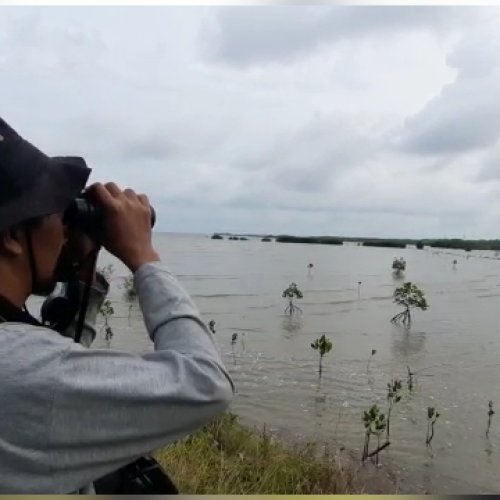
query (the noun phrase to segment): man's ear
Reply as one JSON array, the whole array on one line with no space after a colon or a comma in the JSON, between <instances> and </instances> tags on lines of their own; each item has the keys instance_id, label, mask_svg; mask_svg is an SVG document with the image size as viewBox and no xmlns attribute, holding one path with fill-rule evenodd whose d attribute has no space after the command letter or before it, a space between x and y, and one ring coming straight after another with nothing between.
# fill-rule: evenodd
<instances>
[{"instance_id":1,"label":"man's ear","mask_svg":"<svg viewBox=\"0 0 500 500\"><path fill-rule=\"evenodd\" d=\"M23 253L23 249L21 232L19 228L10 228L0 233L0 254L7 255L13 257L19 256Z\"/></svg>"}]
</instances>

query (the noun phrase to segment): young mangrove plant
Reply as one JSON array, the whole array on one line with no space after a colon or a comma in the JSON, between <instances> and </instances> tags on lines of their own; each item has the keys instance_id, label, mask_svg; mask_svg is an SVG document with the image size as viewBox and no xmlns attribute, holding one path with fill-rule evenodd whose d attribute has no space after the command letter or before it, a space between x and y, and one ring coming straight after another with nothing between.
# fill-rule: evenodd
<instances>
[{"instance_id":1,"label":"young mangrove plant","mask_svg":"<svg viewBox=\"0 0 500 500\"><path fill-rule=\"evenodd\" d=\"M427 430L426 445L431 448L431 442L434 436L434 426L437 420L441 415L436 411L434 407L427 407Z\"/></svg>"},{"instance_id":2,"label":"young mangrove plant","mask_svg":"<svg viewBox=\"0 0 500 500\"><path fill-rule=\"evenodd\" d=\"M103 276L106 280L106 281L110 282L113 274L114 272L114 266L113 264L109 264L107 265L102 267L98 267L97 266L96 271Z\"/></svg>"},{"instance_id":3,"label":"young mangrove plant","mask_svg":"<svg viewBox=\"0 0 500 500\"><path fill-rule=\"evenodd\" d=\"M294 300L295 298L299 299L303 299L303 294L298 288L297 283L291 283L288 288L283 291L282 297L288 299L288 304L285 310L285 314L289 313L290 316L294 314L296 311L302 313L302 311L299 307L294 304Z\"/></svg>"},{"instance_id":4,"label":"young mangrove plant","mask_svg":"<svg viewBox=\"0 0 500 500\"><path fill-rule=\"evenodd\" d=\"M233 333L231 339L231 344L233 359L233 363L236 364L235 356L234 347L237 341L238 335L237 333Z\"/></svg>"},{"instance_id":5,"label":"young mangrove plant","mask_svg":"<svg viewBox=\"0 0 500 500\"><path fill-rule=\"evenodd\" d=\"M404 258L400 257L399 259L395 257L393 260L392 267L394 275L399 277L406 268L406 262Z\"/></svg>"},{"instance_id":6,"label":"young mangrove plant","mask_svg":"<svg viewBox=\"0 0 500 500\"><path fill-rule=\"evenodd\" d=\"M133 274L129 274L128 276L123 279L122 287L124 290L124 297L126 301L131 302L135 301L137 298L137 292L135 288L133 276Z\"/></svg>"},{"instance_id":7,"label":"young mangrove plant","mask_svg":"<svg viewBox=\"0 0 500 500\"><path fill-rule=\"evenodd\" d=\"M428 304L424 295L424 292L416 285L411 282L405 282L402 286L395 289L393 296L393 302L404 307L404 311L397 314L391 319L392 324L400 322L408 329L411 325L411 309L416 308L420 309L424 311L428 308Z\"/></svg>"},{"instance_id":8,"label":"young mangrove plant","mask_svg":"<svg viewBox=\"0 0 500 500\"><path fill-rule=\"evenodd\" d=\"M319 355L319 368L318 370L320 379L322 375L322 360L325 354L331 351L333 346L332 342L326 337L324 333L320 338L316 339L312 344L311 342L311 348L318 351Z\"/></svg>"},{"instance_id":9,"label":"young mangrove plant","mask_svg":"<svg viewBox=\"0 0 500 500\"><path fill-rule=\"evenodd\" d=\"M376 462L378 465L378 458L379 452L389 446L391 442L387 441L381 446L380 443L380 437L386 428L386 419L384 414L382 413L377 405L373 405L369 410L364 412L363 419L365 430L365 438L362 459L363 463L368 458L370 458L375 455L376 457ZM371 452L369 451L370 443L370 439L372 435L377 436L377 449Z\"/></svg>"},{"instance_id":10,"label":"young mangrove plant","mask_svg":"<svg viewBox=\"0 0 500 500\"><path fill-rule=\"evenodd\" d=\"M396 379L387 384L387 392L388 408L387 415L386 436L386 440L389 441L390 437L390 421L393 408L396 403L400 402L402 395L402 380Z\"/></svg>"},{"instance_id":11,"label":"young mangrove plant","mask_svg":"<svg viewBox=\"0 0 500 500\"><path fill-rule=\"evenodd\" d=\"M367 365L366 371L368 372L369 370L371 361L373 357L376 353L377 352L376 349L372 349L371 352L371 354L368 360Z\"/></svg>"},{"instance_id":12,"label":"young mangrove plant","mask_svg":"<svg viewBox=\"0 0 500 500\"><path fill-rule=\"evenodd\" d=\"M100 309L99 313L103 316L104 320L105 340L110 341L113 336L113 332L111 327L109 323L109 319L114 313L114 309L110 300L106 299L103 303Z\"/></svg>"},{"instance_id":13,"label":"young mangrove plant","mask_svg":"<svg viewBox=\"0 0 500 500\"><path fill-rule=\"evenodd\" d=\"M215 327L216 323L213 319L211 320L210 320L209 324L208 324L210 332L213 334L217 333L216 332Z\"/></svg>"},{"instance_id":14,"label":"young mangrove plant","mask_svg":"<svg viewBox=\"0 0 500 500\"><path fill-rule=\"evenodd\" d=\"M488 410L488 420L487 425L486 436L488 439L490 430L491 424L491 419L495 412L493 409L493 402L491 399L488 404L489 409Z\"/></svg>"},{"instance_id":15,"label":"young mangrove plant","mask_svg":"<svg viewBox=\"0 0 500 500\"><path fill-rule=\"evenodd\" d=\"M410 368L407 364L408 377L407 375L407 386L409 393L412 393L414 386L414 381L413 376L416 374L413 372L411 372Z\"/></svg>"}]
</instances>

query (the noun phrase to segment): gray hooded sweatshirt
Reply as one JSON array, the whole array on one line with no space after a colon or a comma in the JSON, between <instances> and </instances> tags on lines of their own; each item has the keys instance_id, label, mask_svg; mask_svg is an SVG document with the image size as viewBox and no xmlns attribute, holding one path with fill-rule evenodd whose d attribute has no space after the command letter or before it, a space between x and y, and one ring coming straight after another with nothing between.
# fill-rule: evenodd
<instances>
[{"instance_id":1,"label":"gray hooded sweatshirt","mask_svg":"<svg viewBox=\"0 0 500 500\"><path fill-rule=\"evenodd\" d=\"M222 363L212 338L190 298L175 278L159 262L142 265L135 273L134 280L147 330L154 345L154 351L141 356L119 351L87 348L47 328L10 322L0 324L0 494L67 493L87 488L95 480L123 466L141 456L183 437L199 428L228 407L233 395L233 383ZM93 289L82 342L88 346L95 335L95 319L104 298L102 291Z\"/></svg>"}]
</instances>

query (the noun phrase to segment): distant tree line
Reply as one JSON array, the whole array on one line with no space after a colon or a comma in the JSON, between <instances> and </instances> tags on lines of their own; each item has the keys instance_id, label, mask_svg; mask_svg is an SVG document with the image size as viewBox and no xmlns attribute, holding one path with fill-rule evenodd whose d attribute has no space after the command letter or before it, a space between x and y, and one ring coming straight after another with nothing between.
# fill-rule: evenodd
<instances>
[{"instance_id":1,"label":"distant tree line","mask_svg":"<svg viewBox=\"0 0 500 500\"><path fill-rule=\"evenodd\" d=\"M401 239L379 238L349 237L327 236L302 236L280 235L276 236L268 235L260 241L272 241L273 237L276 242L285 243L303 243L312 244L343 245L343 242L353 242L358 243L363 246L372 247L404 248L408 245L413 245L420 250L426 246L435 248L452 249L461 249L466 251L477 250L483 250L500 251L500 239L488 240L483 239L477 240L457 239L459 238L447 239ZM221 233L212 235L212 239L223 239ZM229 239L236 239L245 240L245 237L240 237L230 236Z\"/></svg>"}]
</instances>

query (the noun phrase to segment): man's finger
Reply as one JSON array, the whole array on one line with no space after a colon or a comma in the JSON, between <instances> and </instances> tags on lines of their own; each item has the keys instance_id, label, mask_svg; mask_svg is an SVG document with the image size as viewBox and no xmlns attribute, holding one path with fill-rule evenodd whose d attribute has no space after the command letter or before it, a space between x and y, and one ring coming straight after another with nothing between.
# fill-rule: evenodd
<instances>
[{"instance_id":1,"label":"man's finger","mask_svg":"<svg viewBox=\"0 0 500 500\"><path fill-rule=\"evenodd\" d=\"M109 191L112 196L116 198L116 197L120 197L122 194L122 192L120 188L113 182L109 182L105 184L105 188Z\"/></svg>"},{"instance_id":2,"label":"man's finger","mask_svg":"<svg viewBox=\"0 0 500 500\"><path fill-rule=\"evenodd\" d=\"M132 189L128 188L124 190L123 193L127 198L135 200L137 197L136 193Z\"/></svg>"},{"instance_id":3,"label":"man's finger","mask_svg":"<svg viewBox=\"0 0 500 500\"><path fill-rule=\"evenodd\" d=\"M115 202L114 198L106 188L100 183L95 183L89 187L86 191L92 199L96 201L100 205L107 207L113 206Z\"/></svg>"},{"instance_id":4,"label":"man's finger","mask_svg":"<svg viewBox=\"0 0 500 500\"><path fill-rule=\"evenodd\" d=\"M150 206L148 197L144 194L139 194L138 197L141 203L145 206L149 208Z\"/></svg>"}]
</instances>

